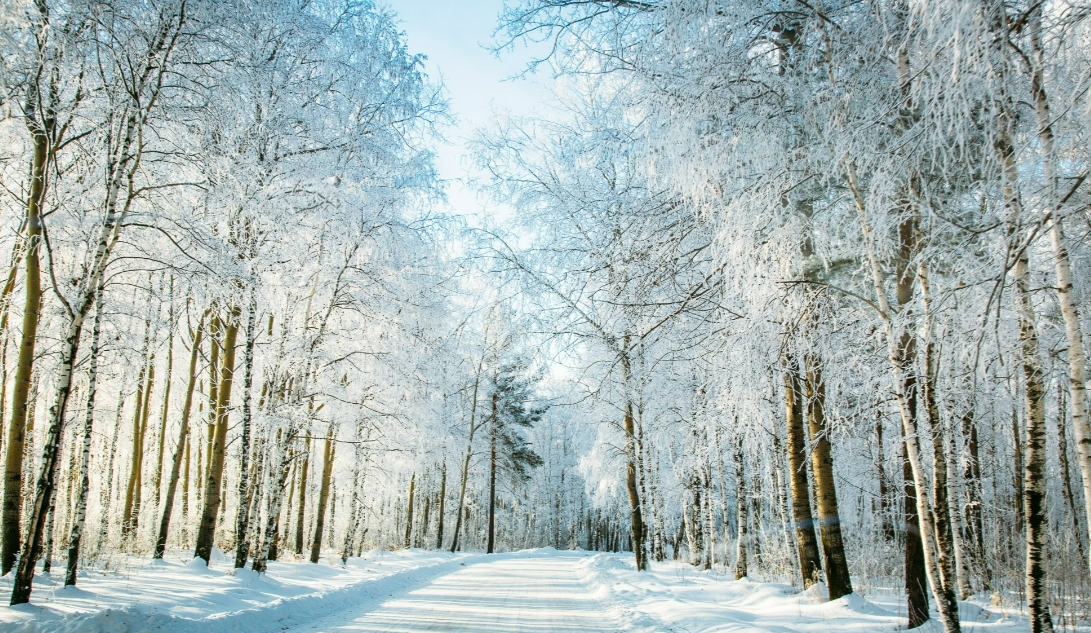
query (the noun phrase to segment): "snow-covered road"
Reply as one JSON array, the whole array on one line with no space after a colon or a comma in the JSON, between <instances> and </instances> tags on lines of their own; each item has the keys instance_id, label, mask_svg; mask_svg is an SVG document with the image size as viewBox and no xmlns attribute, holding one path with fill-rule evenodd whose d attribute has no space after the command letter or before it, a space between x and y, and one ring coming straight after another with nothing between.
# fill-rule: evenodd
<instances>
[{"instance_id":1,"label":"snow-covered road","mask_svg":"<svg viewBox=\"0 0 1091 633\"><path fill-rule=\"evenodd\" d=\"M528 555L467 562L456 571L439 576L426 585L400 595L394 594L377 608L367 605L361 613L350 608L294 630L299 632L340 633L416 633L426 631L470 633L612 633L620 628L579 573L580 556L554 555Z\"/></svg>"}]
</instances>

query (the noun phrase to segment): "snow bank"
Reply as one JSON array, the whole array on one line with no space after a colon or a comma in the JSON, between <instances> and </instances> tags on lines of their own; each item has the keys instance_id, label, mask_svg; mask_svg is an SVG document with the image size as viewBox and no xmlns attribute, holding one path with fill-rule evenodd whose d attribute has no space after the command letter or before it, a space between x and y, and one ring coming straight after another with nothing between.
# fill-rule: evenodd
<instances>
[{"instance_id":1,"label":"snow bank","mask_svg":"<svg viewBox=\"0 0 1091 633\"><path fill-rule=\"evenodd\" d=\"M654 563L650 572L638 573L631 555L595 554L581 563L581 576L631 633L831 633L864 633L905 630L905 617L897 611L896 603L876 604L855 593L831 602L825 600L825 587L821 586L804 592L789 585L737 580L716 571L702 571L681 563ZM1022 633L1027 630L1025 621L1015 622L976 604L960 603L964 631L986 633ZM938 622L934 621L918 630L928 633L933 629L939 632Z\"/></svg>"},{"instance_id":2,"label":"snow bank","mask_svg":"<svg viewBox=\"0 0 1091 633\"><path fill-rule=\"evenodd\" d=\"M316 566L307 562L270 562L268 574L260 575L248 570L232 573L231 562L217 551L209 568L200 561L188 561L180 552L163 563L135 557L127 560L124 572L104 573L93 571L82 574L78 587L62 588L63 577L37 576L31 605L0 607L0 629L14 633L135 633L140 632L191 633L197 624L202 632L256 632L283 628L312 621L339 609L371 602L378 604L393 594L408 591L460 566L471 555L414 550L395 552L372 551L343 565L339 559L324 560ZM5 597L10 590L10 575L0 580L0 591Z\"/></svg>"}]
</instances>

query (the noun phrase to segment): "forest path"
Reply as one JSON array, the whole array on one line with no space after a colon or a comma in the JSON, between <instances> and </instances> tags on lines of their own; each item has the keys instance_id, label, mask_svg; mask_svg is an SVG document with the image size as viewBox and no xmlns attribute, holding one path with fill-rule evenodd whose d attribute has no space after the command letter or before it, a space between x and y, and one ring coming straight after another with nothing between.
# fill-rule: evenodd
<instances>
[{"instance_id":1,"label":"forest path","mask_svg":"<svg viewBox=\"0 0 1091 633\"><path fill-rule=\"evenodd\" d=\"M426 631L472 633L612 633L622 628L607 613L605 606L593 596L593 589L579 577L578 566L584 556L554 554L501 556L494 559L467 561L464 568L438 577L426 585L390 598L375 608L369 607L362 613L349 609L296 629L300 633L416 633Z\"/></svg>"}]
</instances>

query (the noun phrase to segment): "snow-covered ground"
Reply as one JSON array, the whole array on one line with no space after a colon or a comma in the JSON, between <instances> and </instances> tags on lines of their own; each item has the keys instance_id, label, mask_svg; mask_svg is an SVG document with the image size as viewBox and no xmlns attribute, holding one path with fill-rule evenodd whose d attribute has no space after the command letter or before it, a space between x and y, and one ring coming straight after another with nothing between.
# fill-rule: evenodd
<instances>
[{"instance_id":1,"label":"snow-covered ground","mask_svg":"<svg viewBox=\"0 0 1091 633\"><path fill-rule=\"evenodd\" d=\"M905 630L904 606L899 613L898 602L905 599L890 595L872 602L854 594L829 602L821 585L805 592L789 585L736 580L718 572L702 572L682 563L658 563L647 573L637 573L631 558L608 554L597 554L581 562L581 575L587 584L596 588L622 621L625 630L641 633L663 632L688 633L856 633ZM968 633L1024 633L1028 630L1025 618L1012 619L973 603L961 603L962 629ZM934 612L932 622L916 631L926 632L941 631Z\"/></svg>"},{"instance_id":2,"label":"snow-covered ground","mask_svg":"<svg viewBox=\"0 0 1091 633\"><path fill-rule=\"evenodd\" d=\"M52 577L37 575L30 605L0 608L0 631L85 633L162 631L167 632L219 631L246 632L279 631L312 622L329 613L363 605L378 605L393 595L403 593L459 567L463 561L474 561L475 555L417 550L394 552L373 551L342 566L339 559L323 559L317 566L306 562L269 562L269 574L259 576L246 569L232 576L232 563L217 551L209 568L200 560L189 562L180 552L157 564L146 558L131 558L108 573L82 572L77 587L63 588L63 565ZM10 596L11 573L0 580L0 596Z\"/></svg>"},{"instance_id":3,"label":"snow-covered ground","mask_svg":"<svg viewBox=\"0 0 1091 633\"><path fill-rule=\"evenodd\" d=\"M229 561L218 555L211 567L183 562L180 554L156 565L138 557L128 560L122 571L86 573L78 589L61 587L43 575L36 580L32 606L0 607L0 631L85 633L114 632L253 632L278 631L400 633L431 631L606 633L610 631L700 633L845 633L898 630L905 625L893 602L875 604L855 595L825 603L813 592L801 592L787 585L733 580L676 563L656 564L650 573L637 574L630 555L542 550L492 555L424 551L372 552L343 566L339 561L270 563L270 574L258 577L248 570L231 576ZM1006 618L979 605L963 604L964 630L985 633L1013 633L1026 630L1025 620ZM0 589L6 595L11 580L3 579Z\"/></svg>"}]
</instances>

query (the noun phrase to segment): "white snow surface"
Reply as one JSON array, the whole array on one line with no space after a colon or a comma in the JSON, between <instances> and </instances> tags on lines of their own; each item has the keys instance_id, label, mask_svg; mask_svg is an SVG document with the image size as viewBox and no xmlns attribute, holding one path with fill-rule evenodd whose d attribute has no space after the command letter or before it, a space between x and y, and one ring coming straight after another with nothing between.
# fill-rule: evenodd
<instances>
[{"instance_id":1,"label":"white snow surface","mask_svg":"<svg viewBox=\"0 0 1091 633\"><path fill-rule=\"evenodd\" d=\"M121 572L83 574L79 588L60 588L61 577L37 576L31 605L0 607L0 631L16 633L260 632L285 631L328 633L413 633L421 631L500 633L606 633L611 631L698 633L843 633L904 630L904 618L890 604L874 604L855 594L830 602L821 602L814 592L802 592L788 585L741 580L675 563L655 564L649 573L636 573L630 554L598 554L540 549L506 554L484 555L413 550L393 552L373 551L342 566L339 559L324 559L317 566L306 562L273 562L266 576L244 571L231 575L231 562L218 552L211 567L184 561L181 553L157 563L133 557ZM1005 618L979 604L963 603L963 631L1006 633L1026 630L1025 618ZM0 581L0 591L10 591L10 576Z\"/></svg>"}]
</instances>

